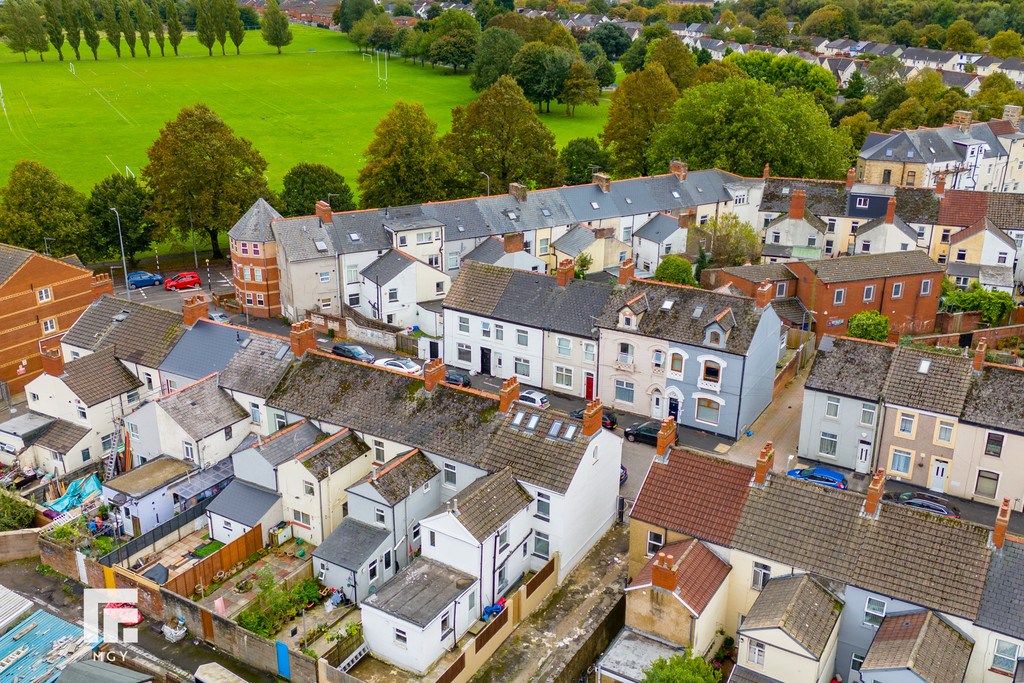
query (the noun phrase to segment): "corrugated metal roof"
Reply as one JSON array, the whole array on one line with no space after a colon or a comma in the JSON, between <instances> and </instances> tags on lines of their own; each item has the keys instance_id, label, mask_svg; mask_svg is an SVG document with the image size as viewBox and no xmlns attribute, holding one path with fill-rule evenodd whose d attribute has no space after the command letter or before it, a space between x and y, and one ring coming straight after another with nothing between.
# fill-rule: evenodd
<instances>
[{"instance_id":1,"label":"corrugated metal roof","mask_svg":"<svg viewBox=\"0 0 1024 683\"><path fill-rule=\"evenodd\" d=\"M22 614L32 607L32 602L3 586L0 586L0 631L4 630Z\"/></svg>"},{"instance_id":2,"label":"corrugated metal roof","mask_svg":"<svg viewBox=\"0 0 1024 683\"><path fill-rule=\"evenodd\" d=\"M0 681L30 681L34 683L54 683L68 664L88 656L96 646L84 643L84 629L40 609L25 618L24 622L7 632L0 640Z\"/></svg>"}]
</instances>

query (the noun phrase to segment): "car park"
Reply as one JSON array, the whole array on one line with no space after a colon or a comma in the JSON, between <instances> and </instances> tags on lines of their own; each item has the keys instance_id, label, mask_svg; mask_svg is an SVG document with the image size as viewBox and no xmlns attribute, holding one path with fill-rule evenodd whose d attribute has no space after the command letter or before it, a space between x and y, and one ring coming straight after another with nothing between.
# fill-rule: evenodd
<instances>
[{"instance_id":1,"label":"car park","mask_svg":"<svg viewBox=\"0 0 1024 683\"><path fill-rule=\"evenodd\" d=\"M148 286L161 285L164 281L162 276L144 271L136 271L128 274L128 285L130 289L135 289Z\"/></svg>"},{"instance_id":2,"label":"car park","mask_svg":"<svg viewBox=\"0 0 1024 683\"><path fill-rule=\"evenodd\" d=\"M165 290L172 291L180 289L196 287L201 286L201 281L199 275L195 272L185 272L179 274L168 280L164 284Z\"/></svg>"},{"instance_id":3,"label":"car park","mask_svg":"<svg viewBox=\"0 0 1024 683\"><path fill-rule=\"evenodd\" d=\"M822 467L809 467L789 470L786 474L790 477L830 487L841 489L848 489L848 483L846 477L841 473Z\"/></svg>"},{"instance_id":4,"label":"car park","mask_svg":"<svg viewBox=\"0 0 1024 683\"><path fill-rule=\"evenodd\" d=\"M374 363L375 357L359 345L346 343L337 343L332 346L332 353L337 356L367 363Z\"/></svg>"},{"instance_id":5,"label":"car park","mask_svg":"<svg viewBox=\"0 0 1024 683\"><path fill-rule=\"evenodd\" d=\"M629 442L641 441L639 442L657 445L657 437L662 425L660 421L654 420L651 420L629 427L624 430L624 436Z\"/></svg>"},{"instance_id":6,"label":"car park","mask_svg":"<svg viewBox=\"0 0 1024 683\"><path fill-rule=\"evenodd\" d=\"M932 493L915 491L884 494L883 500L897 504L915 508L957 520L960 516L959 509L943 496L937 495Z\"/></svg>"},{"instance_id":7,"label":"car park","mask_svg":"<svg viewBox=\"0 0 1024 683\"><path fill-rule=\"evenodd\" d=\"M402 357L400 358L385 358L374 361L374 365L387 368L411 375L422 375L422 367L408 358Z\"/></svg>"},{"instance_id":8,"label":"car park","mask_svg":"<svg viewBox=\"0 0 1024 683\"><path fill-rule=\"evenodd\" d=\"M607 429L614 430L617 426L617 419L615 415L608 410L602 409L602 426ZM579 409L568 413L571 418L582 419L584 415L585 409Z\"/></svg>"},{"instance_id":9,"label":"car park","mask_svg":"<svg viewBox=\"0 0 1024 683\"><path fill-rule=\"evenodd\" d=\"M547 409L551 406L546 395L541 392L534 390L522 390L519 395L519 401L522 403L543 409Z\"/></svg>"}]
</instances>

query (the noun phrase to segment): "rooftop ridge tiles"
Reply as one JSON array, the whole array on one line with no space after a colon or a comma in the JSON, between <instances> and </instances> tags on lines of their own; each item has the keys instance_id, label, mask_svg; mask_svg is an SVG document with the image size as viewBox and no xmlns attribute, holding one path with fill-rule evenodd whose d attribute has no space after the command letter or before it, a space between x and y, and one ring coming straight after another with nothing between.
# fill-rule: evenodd
<instances>
[{"instance_id":1,"label":"rooftop ridge tiles","mask_svg":"<svg viewBox=\"0 0 1024 683\"><path fill-rule=\"evenodd\" d=\"M159 402L162 400L180 393L188 389L204 382L220 374L218 372L214 372L189 384L183 386L167 394L156 397L152 400L155 402Z\"/></svg>"},{"instance_id":2,"label":"rooftop ridge tiles","mask_svg":"<svg viewBox=\"0 0 1024 683\"><path fill-rule=\"evenodd\" d=\"M315 451L346 435L350 430L346 427L339 431L314 444L304 451L296 455L294 459L301 460Z\"/></svg>"}]
</instances>

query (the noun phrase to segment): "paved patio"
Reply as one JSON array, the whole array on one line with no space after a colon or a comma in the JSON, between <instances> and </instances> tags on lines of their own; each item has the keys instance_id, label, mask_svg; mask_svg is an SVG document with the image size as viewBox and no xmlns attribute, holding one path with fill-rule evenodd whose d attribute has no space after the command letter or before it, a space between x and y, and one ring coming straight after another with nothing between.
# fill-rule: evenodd
<instances>
[{"instance_id":1,"label":"paved patio","mask_svg":"<svg viewBox=\"0 0 1024 683\"><path fill-rule=\"evenodd\" d=\"M360 619L360 613L358 609L352 606L348 607L338 607L327 613L325 603L321 603L297 618L276 634L275 639L286 644L292 650L313 649L318 656L322 656L335 645L334 641L328 640L327 635L340 635L344 638L346 624L353 621L358 623ZM321 625L327 625L327 629L312 645L308 645L304 648L300 648L298 644L306 634Z\"/></svg>"},{"instance_id":2,"label":"paved patio","mask_svg":"<svg viewBox=\"0 0 1024 683\"><path fill-rule=\"evenodd\" d=\"M198 562L202 558L194 558L189 555L200 547L210 542L208 538L204 539L208 531L204 528L194 532L170 545L159 552L147 556L145 565L141 569L133 570L140 574L144 573L157 564L161 564L168 569L169 576L172 577L185 571Z\"/></svg>"},{"instance_id":3,"label":"paved patio","mask_svg":"<svg viewBox=\"0 0 1024 683\"><path fill-rule=\"evenodd\" d=\"M257 560L243 571L226 581L214 591L200 601L203 606L216 612L220 613L216 606L217 599L223 598L225 616L232 618L239 612L255 597L257 590L257 572L265 568L269 569L277 582L281 582L294 573L304 564L310 561L309 554L314 547L304 543L300 548L293 539L278 548L271 549L268 554ZM237 585L251 578L244 591L237 590ZM306 556L302 558L296 557L299 549L306 549Z\"/></svg>"}]
</instances>

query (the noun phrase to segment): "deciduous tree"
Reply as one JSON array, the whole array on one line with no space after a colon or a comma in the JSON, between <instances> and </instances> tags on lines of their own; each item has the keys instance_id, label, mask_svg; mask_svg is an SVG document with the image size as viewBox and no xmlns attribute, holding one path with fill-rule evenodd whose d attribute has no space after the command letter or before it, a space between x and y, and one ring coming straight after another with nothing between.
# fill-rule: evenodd
<instances>
[{"instance_id":1,"label":"deciduous tree","mask_svg":"<svg viewBox=\"0 0 1024 683\"><path fill-rule=\"evenodd\" d=\"M491 86L500 76L510 74L513 60L516 54L524 44L523 39L517 34L512 31L497 27L492 27L485 30L480 37L473 66L473 74L470 82L472 90L479 92Z\"/></svg>"},{"instance_id":2,"label":"deciduous tree","mask_svg":"<svg viewBox=\"0 0 1024 683\"><path fill-rule=\"evenodd\" d=\"M596 78L590 68L581 60L576 60L571 64L568 75L563 83L561 92L558 99L565 104L567 116L574 116L575 106L583 104L598 105L600 87Z\"/></svg>"},{"instance_id":3,"label":"deciduous tree","mask_svg":"<svg viewBox=\"0 0 1024 683\"><path fill-rule=\"evenodd\" d=\"M98 50L101 40L96 19L88 0L78 0L78 6L80 15L82 19L82 26L84 39L94 56L94 60L98 60Z\"/></svg>"},{"instance_id":4,"label":"deciduous tree","mask_svg":"<svg viewBox=\"0 0 1024 683\"><path fill-rule=\"evenodd\" d=\"M59 61L63 61L62 47L63 47L65 40L64 28L61 22L61 18L56 0L44 0L43 5L43 10L45 17L45 26L48 40L57 52Z\"/></svg>"},{"instance_id":5,"label":"deciduous tree","mask_svg":"<svg viewBox=\"0 0 1024 683\"><path fill-rule=\"evenodd\" d=\"M642 38L637 38L623 54L621 60L621 65L625 73L631 74L640 70L644 67L647 54L647 41Z\"/></svg>"},{"instance_id":6,"label":"deciduous tree","mask_svg":"<svg viewBox=\"0 0 1024 683\"><path fill-rule=\"evenodd\" d=\"M675 34L655 41L647 59L647 64L658 63L664 67L666 74L680 93L692 85L698 68L694 56L688 47Z\"/></svg>"},{"instance_id":7,"label":"deciduous tree","mask_svg":"<svg viewBox=\"0 0 1024 683\"><path fill-rule=\"evenodd\" d=\"M951 24L947 30L945 43L943 49L952 51L967 52L971 52L980 51L981 44L979 38L971 22L963 19L959 19Z\"/></svg>"},{"instance_id":8,"label":"deciduous tree","mask_svg":"<svg viewBox=\"0 0 1024 683\"><path fill-rule=\"evenodd\" d=\"M249 141L235 135L231 128L203 103L182 109L177 118L167 123L147 153L149 163L141 170L144 181L155 194L149 217L166 234L173 232L185 239L193 228L206 233L211 241L214 258L223 257L216 237L220 231L229 229L257 198L268 191L264 174L267 163Z\"/></svg>"},{"instance_id":9,"label":"deciduous tree","mask_svg":"<svg viewBox=\"0 0 1024 683\"><path fill-rule=\"evenodd\" d=\"M682 257L674 254L669 254L663 257L654 274L654 279L663 282L695 286L698 284L693 276L692 267L689 261Z\"/></svg>"},{"instance_id":10,"label":"deciduous tree","mask_svg":"<svg viewBox=\"0 0 1024 683\"><path fill-rule=\"evenodd\" d=\"M648 161L647 148L658 125L668 120L672 115L672 105L679 94L660 64L652 64L649 68L628 75L612 95L608 118L601 137L603 145L611 151L615 160L616 172L621 177L649 175L651 167Z\"/></svg>"},{"instance_id":11,"label":"deciduous tree","mask_svg":"<svg viewBox=\"0 0 1024 683\"><path fill-rule=\"evenodd\" d=\"M761 15L755 33L758 44L768 45L778 47L783 47L786 41L786 37L789 32L785 16L776 7Z\"/></svg>"},{"instance_id":12,"label":"deciduous tree","mask_svg":"<svg viewBox=\"0 0 1024 683\"><path fill-rule=\"evenodd\" d=\"M864 311L849 317L847 335L851 337L880 342L887 341L889 333L889 318L876 311Z\"/></svg>"},{"instance_id":13,"label":"deciduous tree","mask_svg":"<svg viewBox=\"0 0 1024 683\"><path fill-rule=\"evenodd\" d=\"M721 682L722 673L701 657L693 656L690 649L686 648L683 654L674 656L670 659L659 658L652 663L649 669L644 669L645 676L644 683L717 683Z\"/></svg>"},{"instance_id":14,"label":"deciduous tree","mask_svg":"<svg viewBox=\"0 0 1024 683\"><path fill-rule=\"evenodd\" d=\"M93 225L91 232L95 237L99 254L104 257L119 253L121 242L119 238L117 217L110 209L115 207L118 211L125 255L130 265L135 266L137 253L148 250L152 241L152 224L148 215L152 194L133 177L129 178L117 172L102 180L94 186L87 204L87 213Z\"/></svg>"},{"instance_id":15,"label":"deciduous tree","mask_svg":"<svg viewBox=\"0 0 1024 683\"><path fill-rule=\"evenodd\" d=\"M367 11L371 11L375 9L374 0L342 0L340 4L333 14L333 20L343 32L348 33L354 24L364 16Z\"/></svg>"},{"instance_id":16,"label":"deciduous tree","mask_svg":"<svg viewBox=\"0 0 1024 683\"><path fill-rule=\"evenodd\" d=\"M580 137L569 141L559 154L559 161L565 173L565 183L569 185L589 184L592 180L593 173L600 171L609 174L613 171L611 154L602 149L597 139L586 137Z\"/></svg>"},{"instance_id":17,"label":"deciduous tree","mask_svg":"<svg viewBox=\"0 0 1024 683\"><path fill-rule=\"evenodd\" d=\"M183 28L177 8L176 4L174 0L166 0L167 36L176 57L178 54L178 47L182 39L183 32Z\"/></svg>"},{"instance_id":18,"label":"deciduous tree","mask_svg":"<svg viewBox=\"0 0 1024 683\"><path fill-rule=\"evenodd\" d=\"M38 51L42 62L42 53L49 48L45 23L39 5L33 0L8 0L0 5L0 36L12 51L22 53L25 61L27 61L27 51Z\"/></svg>"},{"instance_id":19,"label":"deciduous tree","mask_svg":"<svg viewBox=\"0 0 1024 683\"><path fill-rule=\"evenodd\" d=\"M281 48L288 45L292 42L293 36L287 17L279 10L279 4L277 0L268 0L263 14L262 25L262 35L266 43L277 48L277 52L281 55Z\"/></svg>"},{"instance_id":20,"label":"deciduous tree","mask_svg":"<svg viewBox=\"0 0 1024 683\"><path fill-rule=\"evenodd\" d=\"M561 23L554 23L549 33L544 42L549 45L566 49L571 53L577 54L579 51L579 47L576 41L568 30Z\"/></svg>"},{"instance_id":21,"label":"deciduous tree","mask_svg":"<svg viewBox=\"0 0 1024 683\"><path fill-rule=\"evenodd\" d=\"M227 0L227 28L231 41L236 49L236 55L240 54L240 46L244 40L245 34L244 26L241 17L241 12L236 1Z\"/></svg>"},{"instance_id":22,"label":"deciduous tree","mask_svg":"<svg viewBox=\"0 0 1024 683\"><path fill-rule=\"evenodd\" d=\"M90 240L84 239L85 224L83 220L85 198L72 187L62 182L52 171L36 161L21 160L15 164L8 177L8 184L0 192L0 242L43 252L46 246L44 236L51 239L49 251L52 255L60 257L79 251L83 260L88 261L93 254L89 252Z\"/></svg>"},{"instance_id":23,"label":"deciduous tree","mask_svg":"<svg viewBox=\"0 0 1024 683\"><path fill-rule=\"evenodd\" d=\"M608 59L614 61L627 51L633 42L622 26L614 22L603 22L591 30L588 39L601 45Z\"/></svg>"},{"instance_id":24,"label":"deciduous tree","mask_svg":"<svg viewBox=\"0 0 1024 683\"><path fill-rule=\"evenodd\" d=\"M1012 30L1004 30L993 36L989 42L990 52L992 56L1004 59L1012 57L1024 57L1024 47L1022 47L1021 36L1022 35Z\"/></svg>"},{"instance_id":25,"label":"deciduous tree","mask_svg":"<svg viewBox=\"0 0 1024 683\"><path fill-rule=\"evenodd\" d=\"M761 240L756 230L748 223L742 221L734 214L723 214L716 218L712 218L697 229L708 235L709 257L714 264L719 267L740 266L747 262L756 263L760 260L761 250Z\"/></svg>"},{"instance_id":26,"label":"deciduous tree","mask_svg":"<svg viewBox=\"0 0 1024 683\"><path fill-rule=\"evenodd\" d=\"M592 70L600 88L608 87L615 83L616 73L614 67L608 59L603 55L598 55L595 59L589 62L589 66Z\"/></svg>"},{"instance_id":27,"label":"deciduous tree","mask_svg":"<svg viewBox=\"0 0 1024 683\"><path fill-rule=\"evenodd\" d=\"M74 50L76 60L80 60L80 46L82 37L81 30L81 24L78 13L78 9L73 0L62 0L61 5L61 12L64 22L68 45Z\"/></svg>"},{"instance_id":28,"label":"deciduous tree","mask_svg":"<svg viewBox=\"0 0 1024 683\"><path fill-rule=\"evenodd\" d=\"M107 42L113 46L117 57L121 57L121 28L117 18L115 6L113 0L106 0L103 5L103 26L105 35Z\"/></svg>"},{"instance_id":29,"label":"deciduous tree","mask_svg":"<svg viewBox=\"0 0 1024 683\"><path fill-rule=\"evenodd\" d=\"M154 8L151 14L151 27L154 40L160 49L161 57L165 56L165 44L166 40L164 28L164 22L159 12L158 6Z\"/></svg>"},{"instance_id":30,"label":"deciduous tree","mask_svg":"<svg viewBox=\"0 0 1024 683\"><path fill-rule=\"evenodd\" d=\"M302 162L292 167L284 177L283 182L284 188L281 197L282 210L285 216L311 215L318 200L328 201L333 211L349 211L356 208L351 189L345 181L344 177L331 168L323 164Z\"/></svg>"},{"instance_id":31,"label":"deciduous tree","mask_svg":"<svg viewBox=\"0 0 1024 683\"><path fill-rule=\"evenodd\" d=\"M457 73L459 67L468 67L472 62L476 52L476 39L470 31L463 29L453 29L437 38L432 44L430 50L430 59L434 63L453 67L453 73Z\"/></svg>"}]
</instances>

